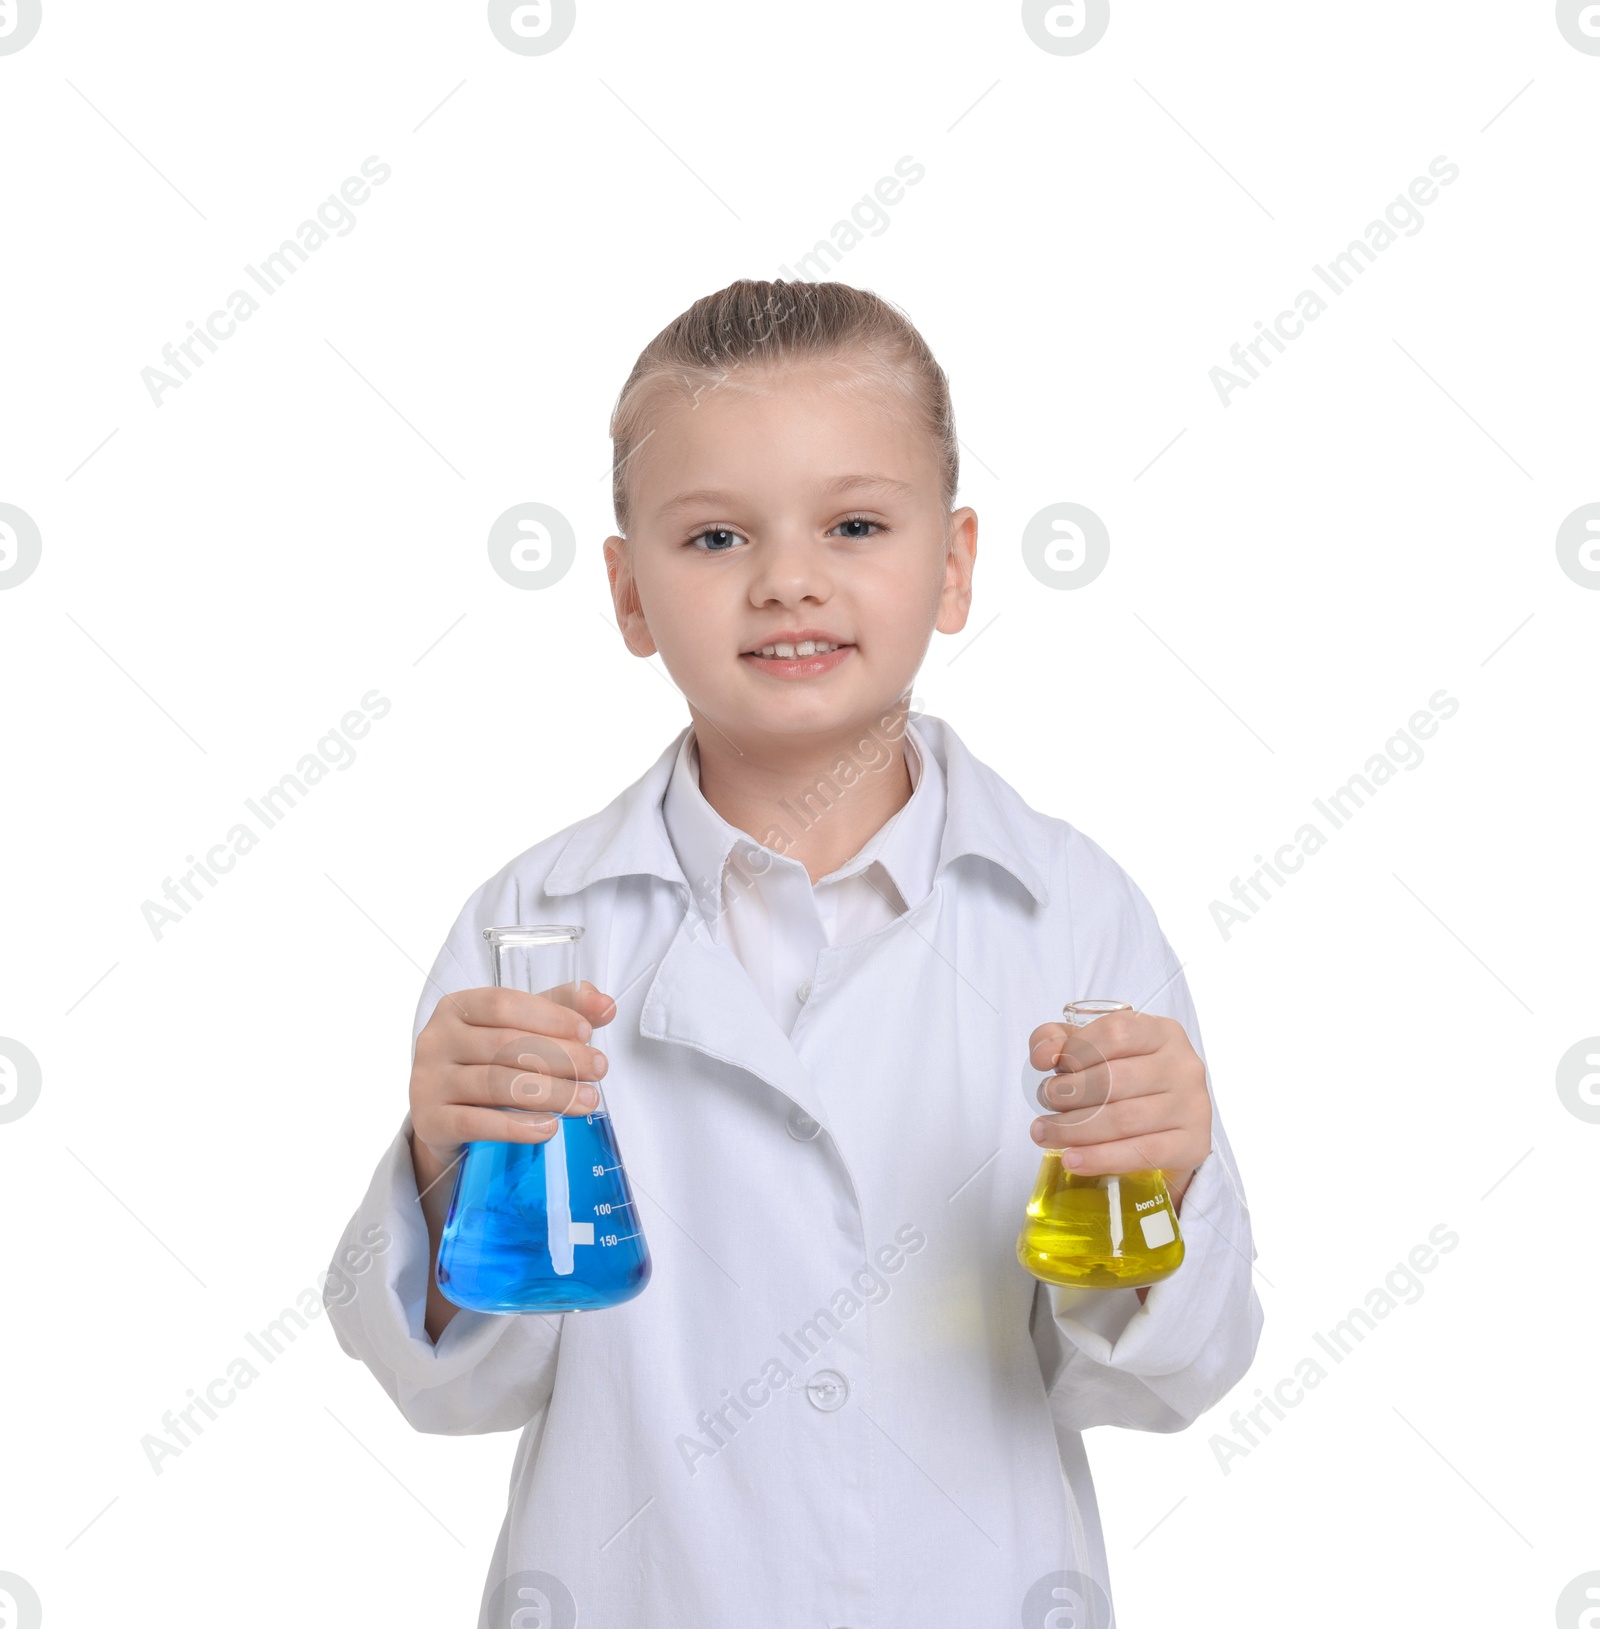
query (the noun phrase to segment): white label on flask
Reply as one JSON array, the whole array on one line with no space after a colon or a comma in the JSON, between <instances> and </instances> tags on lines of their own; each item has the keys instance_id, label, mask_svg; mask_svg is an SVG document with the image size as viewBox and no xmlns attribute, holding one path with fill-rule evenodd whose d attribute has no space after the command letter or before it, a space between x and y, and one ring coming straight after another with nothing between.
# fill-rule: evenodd
<instances>
[{"instance_id":1,"label":"white label on flask","mask_svg":"<svg viewBox=\"0 0 1600 1629\"><path fill-rule=\"evenodd\" d=\"M1163 1209L1150 1215L1139 1218L1146 1246L1152 1248L1170 1244L1176 1238L1170 1210Z\"/></svg>"},{"instance_id":2,"label":"white label on flask","mask_svg":"<svg viewBox=\"0 0 1600 1629\"><path fill-rule=\"evenodd\" d=\"M563 1276L571 1274L574 1268L572 1231L564 1117L558 1117L555 1131L545 1145L546 1203L549 1248L554 1272Z\"/></svg>"},{"instance_id":3,"label":"white label on flask","mask_svg":"<svg viewBox=\"0 0 1600 1629\"><path fill-rule=\"evenodd\" d=\"M594 1245L594 1226L592 1222L586 1223L570 1222L569 1227L569 1237L573 1245Z\"/></svg>"}]
</instances>

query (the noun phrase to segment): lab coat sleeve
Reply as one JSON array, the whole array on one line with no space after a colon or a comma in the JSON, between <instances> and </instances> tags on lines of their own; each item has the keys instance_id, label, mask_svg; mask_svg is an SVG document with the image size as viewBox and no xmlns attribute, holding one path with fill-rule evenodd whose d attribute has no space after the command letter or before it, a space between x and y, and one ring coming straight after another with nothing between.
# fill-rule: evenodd
<instances>
[{"instance_id":1,"label":"lab coat sleeve","mask_svg":"<svg viewBox=\"0 0 1600 1629\"><path fill-rule=\"evenodd\" d=\"M1103 1424L1160 1432L1180 1431L1223 1398L1246 1375L1255 1354L1264 1317L1251 1274L1256 1253L1243 1187L1219 1113L1208 1064L1207 1084L1212 1093L1212 1144L1180 1201L1179 1222L1186 1253L1178 1272L1149 1288L1142 1306L1135 1291L1037 1286L1031 1327L1057 1424L1077 1430ZM1098 944L1077 958L1085 994L1117 996L1144 1012L1179 1020L1197 1054L1205 1061L1198 1020L1181 968L1148 903L1130 879L1118 872L1119 907Z\"/></svg>"},{"instance_id":2,"label":"lab coat sleeve","mask_svg":"<svg viewBox=\"0 0 1600 1629\"><path fill-rule=\"evenodd\" d=\"M426 1223L418 1196L409 1145L409 1115L379 1164L366 1195L346 1229L332 1262L323 1298L341 1348L366 1364L408 1421L419 1431L455 1435L521 1429L544 1409L552 1392L561 1321L560 1317L495 1315L459 1309L434 1344L424 1326L427 1280L432 1267Z\"/></svg>"},{"instance_id":3,"label":"lab coat sleeve","mask_svg":"<svg viewBox=\"0 0 1600 1629\"><path fill-rule=\"evenodd\" d=\"M424 1326L427 1281L433 1265L409 1144L411 1125L409 1112L377 1167L366 1194L339 1241L324 1289L324 1303L342 1350L366 1364L406 1418L419 1431L455 1435L520 1429L541 1414L552 1394L561 1323L560 1316L488 1314L459 1309L434 1344ZM429 974L414 1024L413 1045L444 993L492 985L493 976L480 928L490 923L483 907L495 905L488 883L468 903Z\"/></svg>"}]
</instances>

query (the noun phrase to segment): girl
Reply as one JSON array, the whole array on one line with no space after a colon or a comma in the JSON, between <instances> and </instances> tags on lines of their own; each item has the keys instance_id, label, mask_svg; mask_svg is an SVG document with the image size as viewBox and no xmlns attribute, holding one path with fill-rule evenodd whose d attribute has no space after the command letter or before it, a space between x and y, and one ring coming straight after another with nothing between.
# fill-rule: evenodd
<instances>
[{"instance_id":1,"label":"girl","mask_svg":"<svg viewBox=\"0 0 1600 1629\"><path fill-rule=\"evenodd\" d=\"M1107 1629L1110 1582L1081 1433L1093 1425L1182 1430L1243 1378L1262 1327L1245 1196L1211 1096L1188 988L1146 898L1103 849L1067 823L1032 809L939 718L913 716L909 692L933 633L962 630L970 605L978 520L956 507L957 446L945 375L899 310L846 285L740 282L697 302L644 349L613 413L615 534L604 545L617 619L631 652L660 655L686 699L691 720L645 773L598 813L536 844L477 889L449 934L418 1007L409 1111L341 1245L393 1241L330 1315L344 1350L366 1363L417 1430L522 1433L479 1624L671 1629L892 1629L915 1623ZM467 1142L548 1139L560 1114L584 1114L602 1077L655 1264L644 1293L608 1310L546 1317L458 1311L432 1278L455 1166ZM1086 1175L1162 1167L1179 1207L1188 1255L1177 1273L1146 1291L1065 1289L1029 1277L1014 1250L1043 1145ZM583 926L584 981L567 1002L493 987L484 927L554 921ZM1135 1006L1077 1031L1050 1020L1067 998L1111 995Z\"/></svg>"}]
</instances>

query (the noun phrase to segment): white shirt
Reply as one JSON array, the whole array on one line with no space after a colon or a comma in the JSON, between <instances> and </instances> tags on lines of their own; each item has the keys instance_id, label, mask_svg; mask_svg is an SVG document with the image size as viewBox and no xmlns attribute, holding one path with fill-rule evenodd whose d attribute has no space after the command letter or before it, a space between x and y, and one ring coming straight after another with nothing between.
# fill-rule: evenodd
<instances>
[{"instance_id":1,"label":"white shirt","mask_svg":"<svg viewBox=\"0 0 1600 1629\"><path fill-rule=\"evenodd\" d=\"M1042 1154L1029 1136L1040 1074L1027 1067L1026 1037L1076 995L1114 996L1179 1021L1205 1057L1188 985L1145 897L1102 848L1066 822L1032 809L941 720L924 715L914 729L945 776L947 807L931 889L879 929L817 952L811 995L786 1036L725 944L704 932L661 812L683 735L603 810L534 845L473 892L423 986L414 1037L445 994L493 983L484 926L560 921L581 925L580 972L618 1002L616 1018L595 1035L610 1060L604 1089L653 1260L653 1280L633 1301L603 1311L554 1317L457 1313L434 1346L423 1328L429 1249L403 1119L337 1251L324 1299L341 1346L368 1366L413 1428L439 1434L520 1431L508 1509L485 1584L482 1629L509 1629L504 1597L528 1572L559 1580L588 1625L649 1624L652 1629L899 1629L917 1623L1013 1629L1023 1612L1077 1612L1054 1589L1111 1593L1082 1432L1101 1425L1171 1433L1219 1402L1246 1374L1261 1330L1248 1209L1220 1116L1181 1206L1186 1260L1140 1304L1134 1290L1071 1290L1038 1283L1017 1262L1014 1245Z\"/></svg>"},{"instance_id":2,"label":"white shirt","mask_svg":"<svg viewBox=\"0 0 1600 1629\"><path fill-rule=\"evenodd\" d=\"M707 933L727 943L775 1020L787 1035L812 989L817 956L825 946L860 938L890 922L924 898L933 886L944 822L944 772L917 742L913 723L906 729L906 760L913 788L909 799L852 858L813 884L803 862L729 824L707 801L700 790L698 743L692 726L682 738L663 801L662 818ZM856 772L847 785L838 769L798 800L784 799L775 811L769 837L792 840L847 799L865 776L894 766L884 742L873 737L870 759L842 762Z\"/></svg>"}]
</instances>

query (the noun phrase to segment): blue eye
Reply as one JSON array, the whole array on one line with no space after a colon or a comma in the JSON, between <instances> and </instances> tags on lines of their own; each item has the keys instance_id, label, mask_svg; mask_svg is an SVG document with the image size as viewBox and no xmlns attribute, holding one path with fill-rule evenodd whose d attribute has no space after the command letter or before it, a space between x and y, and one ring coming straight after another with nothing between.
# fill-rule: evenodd
<instances>
[{"instance_id":1,"label":"blue eye","mask_svg":"<svg viewBox=\"0 0 1600 1629\"><path fill-rule=\"evenodd\" d=\"M699 552L714 553L731 552L729 541L738 539L738 534L726 528L713 528L699 534L689 540L691 546L698 547L702 539L709 538L719 540L716 546L700 549Z\"/></svg>"},{"instance_id":2,"label":"blue eye","mask_svg":"<svg viewBox=\"0 0 1600 1629\"><path fill-rule=\"evenodd\" d=\"M728 527L706 529L687 540L687 546L708 554L733 552L736 545L744 540L741 535ZM828 535L842 535L846 541L865 541L877 533L888 529L884 524L863 516L851 516L836 524Z\"/></svg>"}]
</instances>

